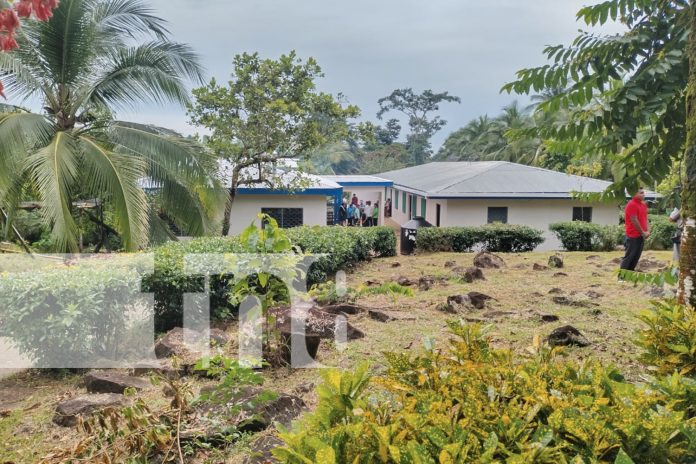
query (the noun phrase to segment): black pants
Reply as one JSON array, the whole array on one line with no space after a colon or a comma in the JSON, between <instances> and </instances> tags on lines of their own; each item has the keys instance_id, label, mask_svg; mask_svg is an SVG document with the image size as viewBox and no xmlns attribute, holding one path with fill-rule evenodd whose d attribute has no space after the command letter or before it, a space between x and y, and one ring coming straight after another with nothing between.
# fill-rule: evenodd
<instances>
[{"instance_id":1,"label":"black pants","mask_svg":"<svg viewBox=\"0 0 696 464\"><path fill-rule=\"evenodd\" d=\"M626 238L625 244L626 252L619 268L634 271L640 259L643 249L645 240L642 236L637 238Z\"/></svg>"}]
</instances>

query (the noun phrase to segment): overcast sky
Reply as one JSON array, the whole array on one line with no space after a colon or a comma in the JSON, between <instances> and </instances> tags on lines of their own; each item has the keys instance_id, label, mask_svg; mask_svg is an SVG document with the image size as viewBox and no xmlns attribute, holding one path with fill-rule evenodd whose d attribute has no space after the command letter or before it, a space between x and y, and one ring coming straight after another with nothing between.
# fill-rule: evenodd
<instances>
[{"instance_id":1,"label":"overcast sky","mask_svg":"<svg viewBox=\"0 0 696 464\"><path fill-rule=\"evenodd\" d=\"M435 148L453 131L482 114L496 115L501 108L517 97L499 93L501 85L514 78L515 70L544 63L542 52L545 45L571 42L582 25L574 20L578 8L594 0L371 0L335 1L331 0L150 0L157 13L169 21L174 40L190 44L200 55L209 76L225 82L230 74L232 57L237 53L258 51L262 57L276 57L295 48L300 57L315 57L326 75L319 83L320 90L335 94L341 92L362 110L362 119L376 120L377 100L396 88L411 87L418 92L423 90L446 91L463 99L461 104L443 104L441 114L449 123L433 140ZM136 113L120 113L120 119L158 124L188 134L196 131L188 125L184 109L146 106ZM529 101L521 96L521 103Z\"/></svg>"}]
</instances>

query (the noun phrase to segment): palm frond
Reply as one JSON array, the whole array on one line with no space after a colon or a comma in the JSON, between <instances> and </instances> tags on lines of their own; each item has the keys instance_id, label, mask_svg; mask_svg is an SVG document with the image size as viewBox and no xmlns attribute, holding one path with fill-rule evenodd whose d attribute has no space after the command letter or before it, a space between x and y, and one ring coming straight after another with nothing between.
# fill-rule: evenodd
<instances>
[{"instance_id":1,"label":"palm frond","mask_svg":"<svg viewBox=\"0 0 696 464\"><path fill-rule=\"evenodd\" d=\"M83 154L83 164L86 183L83 187L107 200L113 211L126 250L136 250L140 247L146 245L148 222L148 203L145 194L139 186L138 181L145 175L146 167L144 160L111 151L103 141L97 140L83 134L78 138Z\"/></svg>"},{"instance_id":2,"label":"palm frond","mask_svg":"<svg viewBox=\"0 0 696 464\"><path fill-rule=\"evenodd\" d=\"M55 134L51 143L27 158L26 168L31 172L35 186L43 203L41 214L52 227L52 235L59 251L77 251L77 228L71 213L71 188L77 176L80 153L79 148L75 140L70 134L60 131Z\"/></svg>"},{"instance_id":3,"label":"palm frond","mask_svg":"<svg viewBox=\"0 0 696 464\"><path fill-rule=\"evenodd\" d=\"M103 72L98 75L92 87L83 97L84 103L91 102L106 106L131 108L145 101L152 101L156 103L174 102L185 104L189 101L189 93L185 83L189 79L198 82L202 81L202 71L197 55L186 45L164 42L153 42L135 47L116 49L107 56Z\"/></svg>"},{"instance_id":4,"label":"palm frond","mask_svg":"<svg viewBox=\"0 0 696 464\"><path fill-rule=\"evenodd\" d=\"M27 21L24 26L29 34L33 34L37 41L36 46L38 53L50 72L53 83L58 87L57 91L65 93L72 87L79 85L91 77L94 71L93 67L95 56L95 27L89 20L88 0L70 0L61 2L53 12L53 17L48 21L43 22L35 21ZM60 95L64 99L69 95Z\"/></svg>"},{"instance_id":5,"label":"palm frond","mask_svg":"<svg viewBox=\"0 0 696 464\"><path fill-rule=\"evenodd\" d=\"M154 15L154 10L141 0L98 0L92 2L91 8L92 14L92 20L97 26L101 32L108 36L115 37L127 36L131 38L152 34L160 40L164 40L170 35L166 25L166 21Z\"/></svg>"},{"instance_id":6,"label":"palm frond","mask_svg":"<svg viewBox=\"0 0 696 464\"><path fill-rule=\"evenodd\" d=\"M44 146L50 142L53 131L53 125L42 116L21 111L8 105L0 105L0 198L4 196L4 192L10 187L13 181L23 170L23 164L29 150L38 145Z\"/></svg>"}]
</instances>

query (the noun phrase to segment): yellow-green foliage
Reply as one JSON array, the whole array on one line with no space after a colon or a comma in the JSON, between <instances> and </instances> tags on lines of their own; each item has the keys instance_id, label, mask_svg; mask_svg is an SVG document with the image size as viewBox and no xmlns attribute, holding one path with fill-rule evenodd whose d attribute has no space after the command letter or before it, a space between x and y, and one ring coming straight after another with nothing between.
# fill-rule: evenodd
<instances>
[{"instance_id":1,"label":"yellow-green foliage","mask_svg":"<svg viewBox=\"0 0 696 464\"><path fill-rule=\"evenodd\" d=\"M683 375L696 377L696 311L692 308L680 305L673 301L655 301L651 310L643 312L639 317L647 326L639 332L639 336L636 342L644 351L640 358L642 362L655 367L660 374L669 374L676 371Z\"/></svg>"},{"instance_id":2,"label":"yellow-green foliage","mask_svg":"<svg viewBox=\"0 0 696 464\"><path fill-rule=\"evenodd\" d=\"M412 358L405 354L387 354L388 370L382 377L370 378L364 365L354 373L331 371L325 374L325 383L318 389L319 401L317 411L304 419L294 432L281 434L287 445L273 452L284 463L504 463L684 463L696 461L696 422L690 402L696 395L695 382L675 375L660 385L643 386L627 383L615 369L592 363L577 365L556 359L555 353L538 349L531 359L515 360L512 351L492 349L480 326L451 323L450 328L454 337L449 350L429 350L424 355Z\"/></svg>"}]
</instances>

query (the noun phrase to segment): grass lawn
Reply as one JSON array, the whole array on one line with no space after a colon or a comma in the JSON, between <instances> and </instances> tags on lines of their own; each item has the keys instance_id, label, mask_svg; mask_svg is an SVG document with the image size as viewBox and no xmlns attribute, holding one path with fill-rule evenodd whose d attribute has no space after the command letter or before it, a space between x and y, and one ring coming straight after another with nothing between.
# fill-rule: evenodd
<instances>
[{"instance_id":1,"label":"grass lawn","mask_svg":"<svg viewBox=\"0 0 696 464\"><path fill-rule=\"evenodd\" d=\"M568 348L568 356L579 361L591 356L618 366L630 380L639 380L645 369L636 361L638 350L631 342L641 324L635 316L649 305L650 289L617 280L615 261L622 253L563 253L566 265L561 269L532 270L535 263L546 265L551 253L501 254L506 263L505 269L483 269L486 280L463 284L443 263L451 260L464 267L472 265L473 254L446 253L379 259L361 265L348 274L348 287L357 288L369 281L388 282L402 276L416 281L423 276L441 277L429 291L415 289L413 297L366 296L359 299L361 305L387 311L398 319L384 323L373 320L366 315L350 316L348 321L366 333L365 338L350 342L341 352L332 342L322 341L318 360L328 366L351 368L359 361L369 360L378 372L383 366L382 351L422 350L425 339L432 337L442 347L447 337L446 321L457 316L440 312L436 305L446 302L448 296L475 291L494 297L485 308L461 315L467 319L489 324L494 345L524 352L536 334L544 338L555 328L570 324L580 330L592 343L588 348ZM57 446L67 446L76 439L74 430L54 426L50 420L57 401L82 391L78 386L79 377L50 378L33 370L0 381L0 411L6 410L0 417L0 462L33 462ZM265 371L267 388L300 395L311 408L315 402L313 391L299 393L308 384L320 381L317 369L281 369ZM224 451L201 452L192 462L241 462L250 439L245 439ZM647 251L642 258L665 265L672 258L669 251ZM554 303L553 296L566 296L579 305L573 306ZM159 391L149 392L154 404L166 402ZM542 315L558 315L559 321L547 323L540 320ZM235 341L228 348L228 356L236 355ZM233 323L227 329L235 340L235 327Z\"/></svg>"}]
</instances>

